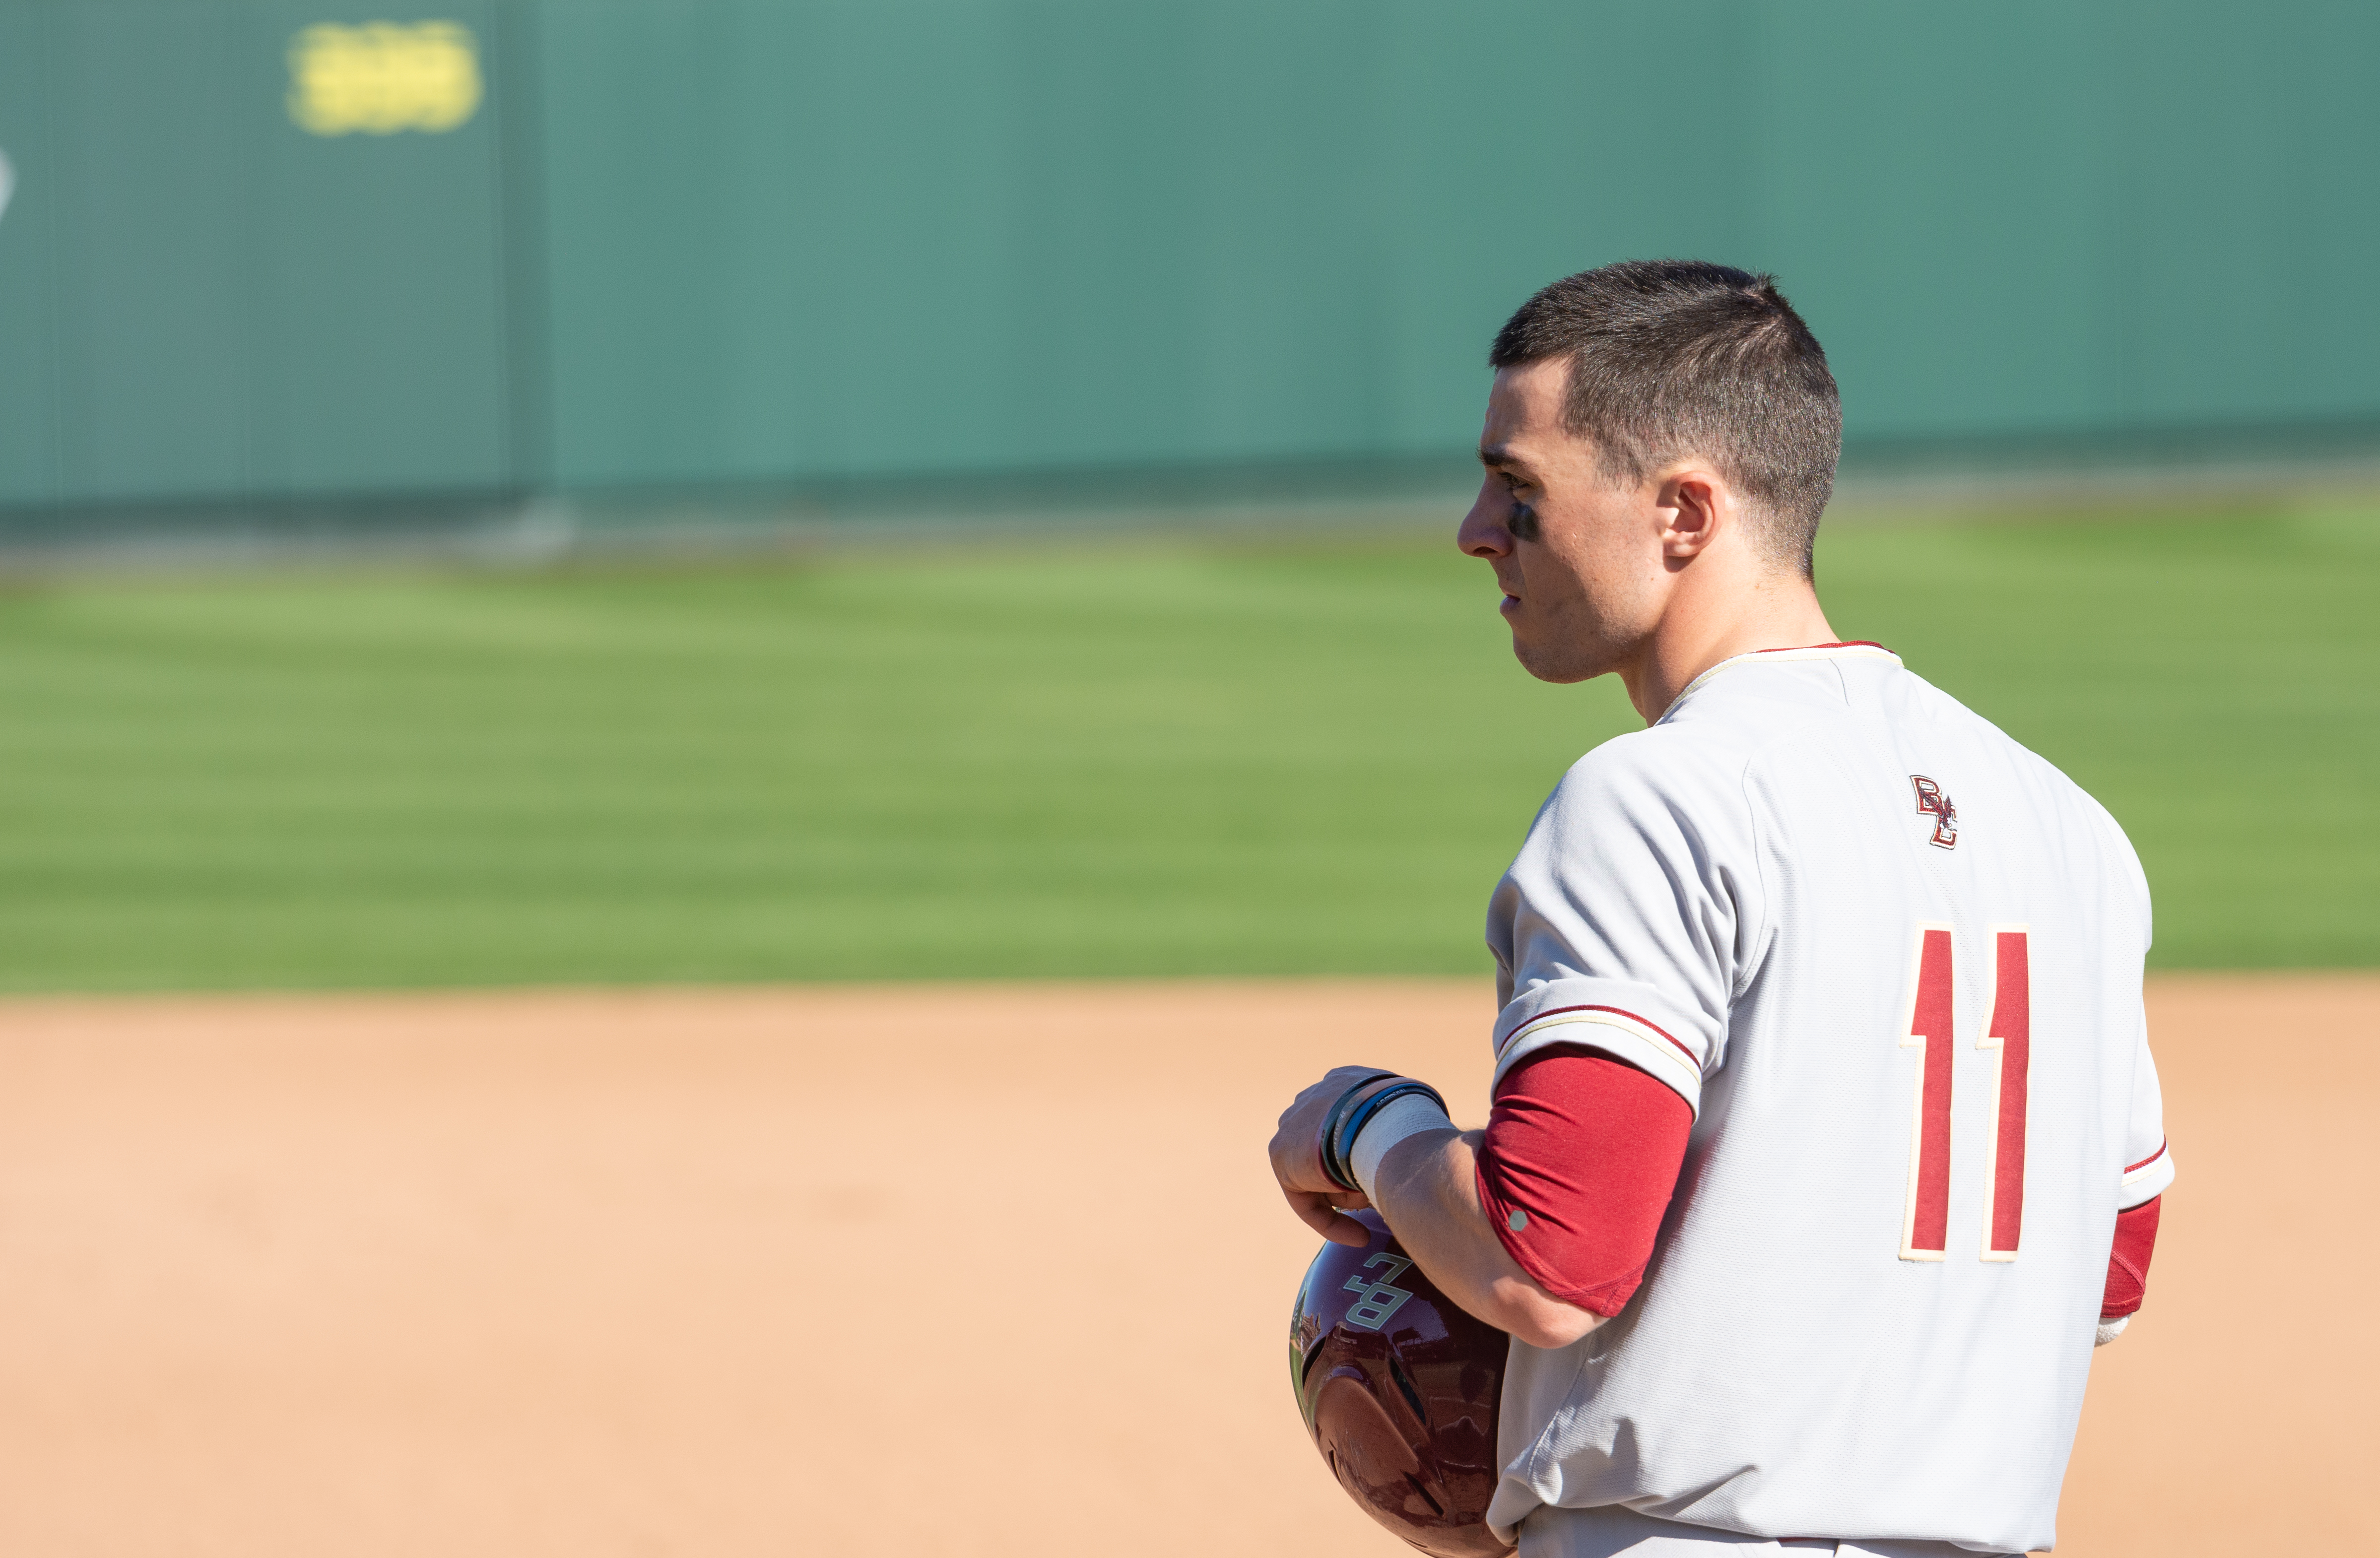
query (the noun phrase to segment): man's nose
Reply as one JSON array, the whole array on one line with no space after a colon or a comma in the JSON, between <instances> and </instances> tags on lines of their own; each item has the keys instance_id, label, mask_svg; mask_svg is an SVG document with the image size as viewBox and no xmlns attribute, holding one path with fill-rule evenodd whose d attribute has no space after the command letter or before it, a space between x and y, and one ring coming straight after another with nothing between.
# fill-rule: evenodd
<instances>
[{"instance_id":1,"label":"man's nose","mask_svg":"<svg viewBox=\"0 0 2380 1558\"><path fill-rule=\"evenodd\" d=\"M1459 550L1468 556L1493 560L1510 555L1513 549L1513 540L1503 522L1498 503L1499 495L1485 486L1459 526L1457 540Z\"/></svg>"}]
</instances>

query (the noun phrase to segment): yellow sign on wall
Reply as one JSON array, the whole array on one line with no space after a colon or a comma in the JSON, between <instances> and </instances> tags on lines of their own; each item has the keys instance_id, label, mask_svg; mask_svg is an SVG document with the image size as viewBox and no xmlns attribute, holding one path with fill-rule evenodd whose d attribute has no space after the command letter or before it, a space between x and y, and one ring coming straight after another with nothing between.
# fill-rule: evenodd
<instances>
[{"instance_id":1,"label":"yellow sign on wall","mask_svg":"<svg viewBox=\"0 0 2380 1558\"><path fill-rule=\"evenodd\" d=\"M412 23L369 22L360 25L320 24L303 29L292 41L288 54L291 77L287 108L295 124L319 137L359 132L382 136L407 130L438 133L455 129L473 116L483 92L475 38L466 27L446 20Z\"/></svg>"}]
</instances>

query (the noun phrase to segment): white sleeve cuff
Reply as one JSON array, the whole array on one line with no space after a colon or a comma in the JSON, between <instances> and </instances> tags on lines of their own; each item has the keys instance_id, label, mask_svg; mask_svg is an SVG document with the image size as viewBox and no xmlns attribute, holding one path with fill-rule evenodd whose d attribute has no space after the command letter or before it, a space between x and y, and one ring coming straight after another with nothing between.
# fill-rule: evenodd
<instances>
[{"instance_id":1,"label":"white sleeve cuff","mask_svg":"<svg viewBox=\"0 0 2380 1558\"><path fill-rule=\"evenodd\" d=\"M2130 1210L2161 1195L2171 1184L2176 1174L2168 1143L2161 1141L2154 1153L2125 1167L2119 1185L2118 1206L2119 1210Z\"/></svg>"},{"instance_id":2,"label":"white sleeve cuff","mask_svg":"<svg viewBox=\"0 0 2380 1558\"><path fill-rule=\"evenodd\" d=\"M1593 982L1568 981L1541 987L1509 1004L1500 1017L1496 1064L1491 1087L1534 1052L1557 1045L1571 1044L1601 1051L1669 1084L1699 1114L1703 1070L1697 1050L1679 1039L1673 1030L1620 1006L1582 1002L1573 997L1604 994ZM1660 1014L1680 1032L1693 1034L1675 1014L1665 1009Z\"/></svg>"},{"instance_id":3,"label":"white sleeve cuff","mask_svg":"<svg viewBox=\"0 0 2380 1558\"><path fill-rule=\"evenodd\" d=\"M2111 1320L2102 1319L2097 1324L2094 1347L2106 1346L2122 1333L2130 1322L2131 1316L2120 1316Z\"/></svg>"},{"instance_id":4,"label":"white sleeve cuff","mask_svg":"<svg viewBox=\"0 0 2380 1558\"><path fill-rule=\"evenodd\" d=\"M1453 1122L1441 1107L1424 1093L1413 1093L1392 1100L1366 1123L1347 1154L1348 1164L1367 1200L1372 1200L1381 1161L1391 1148L1411 1136L1435 1130L1453 1129Z\"/></svg>"}]
</instances>

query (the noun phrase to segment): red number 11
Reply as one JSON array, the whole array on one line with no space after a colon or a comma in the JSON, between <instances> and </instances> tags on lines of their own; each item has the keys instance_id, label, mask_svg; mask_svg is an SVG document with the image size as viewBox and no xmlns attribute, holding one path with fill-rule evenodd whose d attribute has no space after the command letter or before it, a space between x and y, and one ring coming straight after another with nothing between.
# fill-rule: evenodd
<instances>
[{"instance_id":1,"label":"red number 11","mask_svg":"<svg viewBox=\"0 0 2380 1558\"><path fill-rule=\"evenodd\" d=\"M1947 1257L1954 1037L1953 931L1948 924L1923 923L1917 928L1911 980L1911 1005L1899 1044L1920 1050L1900 1259L1939 1262ZM1988 1019L1976 1047L1999 1052L1994 1084L1993 1129L1985 1147L1983 1261L2016 1261L2022 1230L2030 1032L2029 930L2022 926L1994 927L1994 982Z\"/></svg>"}]
</instances>

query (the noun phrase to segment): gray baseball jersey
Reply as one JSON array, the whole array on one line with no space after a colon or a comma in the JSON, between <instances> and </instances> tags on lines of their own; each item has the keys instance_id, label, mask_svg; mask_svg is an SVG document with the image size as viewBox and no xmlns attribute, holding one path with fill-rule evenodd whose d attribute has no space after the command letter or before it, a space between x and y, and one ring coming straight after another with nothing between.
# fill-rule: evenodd
<instances>
[{"instance_id":1,"label":"gray baseball jersey","mask_svg":"<svg viewBox=\"0 0 2380 1558\"><path fill-rule=\"evenodd\" d=\"M1610 1506L1754 1536L1947 1542L1990 1553L2046 1547L2084 1391L2117 1211L2159 1194L2172 1176L2141 1000L2150 902L2134 852L2108 814L2053 767L1871 645L1838 645L1737 657L1697 677L1655 726L1598 746L1570 771L1542 810L1491 905L1488 936L1500 968L1497 1074L1549 1044L1589 1044L1674 1086L1697 1115L1686 1160L1641 1290L1613 1321L1561 1350L1513 1346L1501 1417L1504 1476L1488 1518L1508 1534L1539 1510Z\"/></svg>"}]
</instances>

